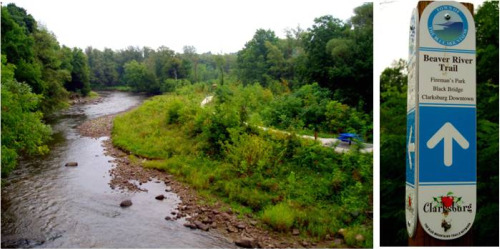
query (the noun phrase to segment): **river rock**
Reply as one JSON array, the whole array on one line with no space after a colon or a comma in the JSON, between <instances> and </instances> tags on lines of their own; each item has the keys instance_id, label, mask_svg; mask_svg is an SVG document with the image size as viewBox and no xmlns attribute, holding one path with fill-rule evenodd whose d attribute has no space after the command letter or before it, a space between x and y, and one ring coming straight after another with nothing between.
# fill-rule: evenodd
<instances>
[{"instance_id":1,"label":"river rock","mask_svg":"<svg viewBox=\"0 0 500 249\"><path fill-rule=\"evenodd\" d=\"M297 236L301 233L300 232L299 229L293 229L292 231L292 235Z\"/></svg>"},{"instance_id":2,"label":"river rock","mask_svg":"<svg viewBox=\"0 0 500 249\"><path fill-rule=\"evenodd\" d=\"M344 242L344 240L339 238L336 238L333 243L334 243L335 246L341 246Z\"/></svg>"},{"instance_id":3,"label":"river rock","mask_svg":"<svg viewBox=\"0 0 500 249\"><path fill-rule=\"evenodd\" d=\"M227 224L227 231L231 233L238 233L238 229L233 226L229 224Z\"/></svg>"},{"instance_id":4,"label":"river rock","mask_svg":"<svg viewBox=\"0 0 500 249\"><path fill-rule=\"evenodd\" d=\"M167 216L166 215L165 220L169 221L173 219L171 218L173 217Z\"/></svg>"},{"instance_id":5,"label":"river rock","mask_svg":"<svg viewBox=\"0 0 500 249\"><path fill-rule=\"evenodd\" d=\"M347 231L343 228L339 229L337 233L339 234L337 235L341 235L338 237L344 238L345 236L345 232Z\"/></svg>"},{"instance_id":6,"label":"river rock","mask_svg":"<svg viewBox=\"0 0 500 249\"><path fill-rule=\"evenodd\" d=\"M257 225L257 221L253 220L252 221L251 219L250 224L253 226Z\"/></svg>"},{"instance_id":7,"label":"river rock","mask_svg":"<svg viewBox=\"0 0 500 249\"><path fill-rule=\"evenodd\" d=\"M22 239L12 240L2 241L1 243L1 247L4 248L29 248L38 247L44 244L45 242L44 240L40 241L28 239L24 239L20 238Z\"/></svg>"},{"instance_id":8,"label":"river rock","mask_svg":"<svg viewBox=\"0 0 500 249\"><path fill-rule=\"evenodd\" d=\"M194 223L198 229L205 231L208 231L209 230L209 226L199 221L195 221Z\"/></svg>"},{"instance_id":9,"label":"river rock","mask_svg":"<svg viewBox=\"0 0 500 249\"><path fill-rule=\"evenodd\" d=\"M239 229L245 229L246 228L245 224L241 223L239 223L235 226Z\"/></svg>"},{"instance_id":10,"label":"river rock","mask_svg":"<svg viewBox=\"0 0 500 249\"><path fill-rule=\"evenodd\" d=\"M169 186L167 186L165 190L167 192L171 192L172 190L173 189Z\"/></svg>"},{"instance_id":11,"label":"river rock","mask_svg":"<svg viewBox=\"0 0 500 249\"><path fill-rule=\"evenodd\" d=\"M360 234L357 234L355 237L356 241L361 242L365 241L364 240L364 236Z\"/></svg>"},{"instance_id":12,"label":"river rock","mask_svg":"<svg viewBox=\"0 0 500 249\"><path fill-rule=\"evenodd\" d=\"M260 240L258 240L256 246L256 248L272 248L274 247L269 245L271 244L266 245L264 241Z\"/></svg>"},{"instance_id":13,"label":"river rock","mask_svg":"<svg viewBox=\"0 0 500 249\"><path fill-rule=\"evenodd\" d=\"M236 245L245 248L253 248L255 244L255 240L251 238L243 237L242 238L236 241L235 242Z\"/></svg>"},{"instance_id":14,"label":"river rock","mask_svg":"<svg viewBox=\"0 0 500 249\"><path fill-rule=\"evenodd\" d=\"M128 207L132 205L132 201L130 200L125 200L121 202L120 205L122 207Z\"/></svg>"},{"instance_id":15,"label":"river rock","mask_svg":"<svg viewBox=\"0 0 500 249\"><path fill-rule=\"evenodd\" d=\"M230 215L226 213L222 213L222 216L224 220L230 220L231 219L231 215Z\"/></svg>"},{"instance_id":16,"label":"river rock","mask_svg":"<svg viewBox=\"0 0 500 249\"><path fill-rule=\"evenodd\" d=\"M69 162L65 164L66 167L70 166L68 167L74 167L78 166L78 163L76 162Z\"/></svg>"},{"instance_id":17,"label":"river rock","mask_svg":"<svg viewBox=\"0 0 500 249\"><path fill-rule=\"evenodd\" d=\"M160 200L166 199L164 198L166 197L162 194L157 196L156 195L155 199Z\"/></svg>"},{"instance_id":18,"label":"river rock","mask_svg":"<svg viewBox=\"0 0 500 249\"><path fill-rule=\"evenodd\" d=\"M205 224L213 223L212 222L212 220L210 218L206 217L201 221Z\"/></svg>"},{"instance_id":19,"label":"river rock","mask_svg":"<svg viewBox=\"0 0 500 249\"><path fill-rule=\"evenodd\" d=\"M185 223L184 226L192 229L196 229L197 227L195 224L188 222L189 223Z\"/></svg>"}]
</instances>

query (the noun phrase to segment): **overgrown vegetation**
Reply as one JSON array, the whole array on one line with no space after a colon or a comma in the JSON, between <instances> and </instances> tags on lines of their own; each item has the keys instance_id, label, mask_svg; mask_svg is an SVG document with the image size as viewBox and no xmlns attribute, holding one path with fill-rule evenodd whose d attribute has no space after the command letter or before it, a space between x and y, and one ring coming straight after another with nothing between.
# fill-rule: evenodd
<instances>
[{"instance_id":1,"label":"overgrown vegetation","mask_svg":"<svg viewBox=\"0 0 500 249\"><path fill-rule=\"evenodd\" d=\"M86 57L82 50L75 48L61 47L53 34L36 22L34 18L23 9L12 3L1 7L1 15L2 97L1 101L2 109L1 131L2 135L2 176L6 175L17 165L17 159L21 154L36 155L47 153L49 148L43 144L50 139L51 128L43 123L43 115L51 113L67 106L67 100L70 92L85 96L90 93L89 74Z\"/></svg>"},{"instance_id":2,"label":"overgrown vegetation","mask_svg":"<svg viewBox=\"0 0 500 249\"><path fill-rule=\"evenodd\" d=\"M498 141L499 128L498 123L498 33L498 2L486 1L478 10L475 16L477 32L477 155L477 210L473 228L474 244L480 246L498 246L498 236L499 230L498 217L498 192L499 188L498 181L499 150ZM405 192L404 184L405 168L401 166L405 163L404 152L406 136L406 102L407 84L406 65L405 61L401 60L392 67L385 70L380 77L381 83L381 105L380 109L381 129L381 157L380 161L381 171L381 231L381 246L406 246L408 239L405 223L404 198Z\"/></svg>"},{"instance_id":3,"label":"overgrown vegetation","mask_svg":"<svg viewBox=\"0 0 500 249\"><path fill-rule=\"evenodd\" d=\"M148 161L143 165L165 170L179 177L201 191L206 191L244 210L254 212L268 226L276 231L288 232L295 227L305 235L323 239L327 235L333 236L340 228L355 232L347 233L346 241L352 246L372 247L372 221L370 214L372 207L372 153L362 154L355 151L343 154L336 154L332 148L324 147L313 140L302 139L295 135L263 130L257 127L250 117L256 117L258 109L272 102L272 92L258 85L244 87L237 83L228 83L216 90L214 103L201 107L200 102L207 93L201 83L179 89L176 93L154 97L135 110L116 118L112 134L115 145L136 155L158 160ZM353 238L360 233L367 239L360 243Z\"/></svg>"},{"instance_id":4,"label":"overgrown vegetation","mask_svg":"<svg viewBox=\"0 0 500 249\"><path fill-rule=\"evenodd\" d=\"M59 45L54 34L39 26L25 10L12 4L2 7L2 78L2 175L8 173L14 167L18 154L45 154L48 148L44 144L50 137L50 128L43 123L43 115L65 107L70 91L82 95L93 95L90 88L128 90L166 95L154 97L136 110L116 119L113 130L113 143L137 156L156 159L146 162L145 166L167 170L200 191L224 200L243 212L253 212L270 228L283 232L298 228L304 236L311 236L319 239L334 235L341 227L346 229L345 240L349 246L372 247L372 154L361 154L355 150L341 155L315 141L298 138L295 133L322 133L334 137L340 132L356 132L371 141L372 92L372 3L367 3L355 9L355 16L345 22L328 15L316 18L312 27L305 30L299 28L288 30L286 38L278 38L273 31L259 29L240 52L229 54L197 53L194 47L186 46L181 54L163 46L156 49L132 47L118 51L88 47L85 52ZM214 96L214 100L203 108L199 103L210 94ZM260 126L274 127L287 132L264 131ZM362 234L365 240L355 240L356 234Z\"/></svg>"}]
</instances>

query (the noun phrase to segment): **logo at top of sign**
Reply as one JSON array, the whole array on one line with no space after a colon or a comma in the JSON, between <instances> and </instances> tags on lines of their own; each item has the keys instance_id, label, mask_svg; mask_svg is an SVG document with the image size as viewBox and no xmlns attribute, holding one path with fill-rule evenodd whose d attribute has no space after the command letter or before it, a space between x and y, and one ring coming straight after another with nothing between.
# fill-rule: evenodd
<instances>
[{"instance_id":1,"label":"logo at top of sign","mask_svg":"<svg viewBox=\"0 0 500 249\"><path fill-rule=\"evenodd\" d=\"M463 41L466 37L468 32L468 24L467 19L464 14L459 8L449 5L443 5L434 9L431 13L428 20L428 29L431 36L435 41L442 45L447 46L453 46L457 45Z\"/></svg>"}]
</instances>

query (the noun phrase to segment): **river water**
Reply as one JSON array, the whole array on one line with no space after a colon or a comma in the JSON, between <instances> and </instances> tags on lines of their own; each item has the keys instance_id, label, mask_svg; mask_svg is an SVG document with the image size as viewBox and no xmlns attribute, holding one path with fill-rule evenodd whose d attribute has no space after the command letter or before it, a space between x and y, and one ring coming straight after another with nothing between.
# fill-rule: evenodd
<instances>
[{"instance_id":1,"label":"river water","mask_svg":"<svg viewBox=\"0 0 500 249\"><path fill-rule=\"evenodd\" d=\"M54 131L53 140L50 146L51 151L46 157L23 159L18 166L6 180L1 192L1 223L2 247L39 247L43 248L68 247L145 247L149 248L168 247L235 247L230 242L214 232L205 232L198 230L191 230L183 226L184 220L168 221L163 219L181 203L175 193L165 193L165 184L161 181L152 181L141 186L149 190L145 192L130 192L111 189L108 184L110 180L109 171L113 166L112 157L104 155L102 141L110 138L104 137L97 139L80 136L76 128L87 120L123 111L142 102L145 97L121 92L99 92L103 99L102 103L92 104L76 105L56 115L51 122ZM125 199L132 199L133 205L127 208L120 208L119 203ZM162 193L168 198L160 202L153 197ZM78 167L65 167L66 163L72 161L78 162Z\"/></svg>"}]
</instances>

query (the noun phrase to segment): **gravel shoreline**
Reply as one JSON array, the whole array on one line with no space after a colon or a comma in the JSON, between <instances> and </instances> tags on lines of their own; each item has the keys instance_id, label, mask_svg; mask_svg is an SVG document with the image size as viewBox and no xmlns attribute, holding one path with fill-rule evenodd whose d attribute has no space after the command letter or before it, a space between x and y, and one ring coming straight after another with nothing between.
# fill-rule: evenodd
<instances>
[{"instance_id":1,"label":"gravel shoreline","mask_svg":"<svg viewBox=\"0 0 500 249\"><path fill-rule=\"evenodd\" d=\"M110 171L111 180L109 184L111 188L126 191L148 191L141 188L141 185L150 181L163 181L167 187L165 191L177 194L181 201L176 210L166 217L159 217L169 222L184 218L187 222L183 225L188 229L199 229L204 231L215 230L240 247L281 248L296 247L346 247L345 242L339 235L334 238L328 238L317 243L300 235L300 231L296 229L287 233L276 232L264 228L265 224L249 215L241 215L234 211L226 204L219 201L210 206L202 204L202 199L193 188L176 180L174 176L160 170L143 168L140 162L147 159L129 160L129 153L112 146L111 138L104 141L105 154L114 158L108 162L115 165ZM114 117L119 114L114 114L87 121L77 128L81 135L94 138L110 136Z\"/></svg>"}]
</instances>

